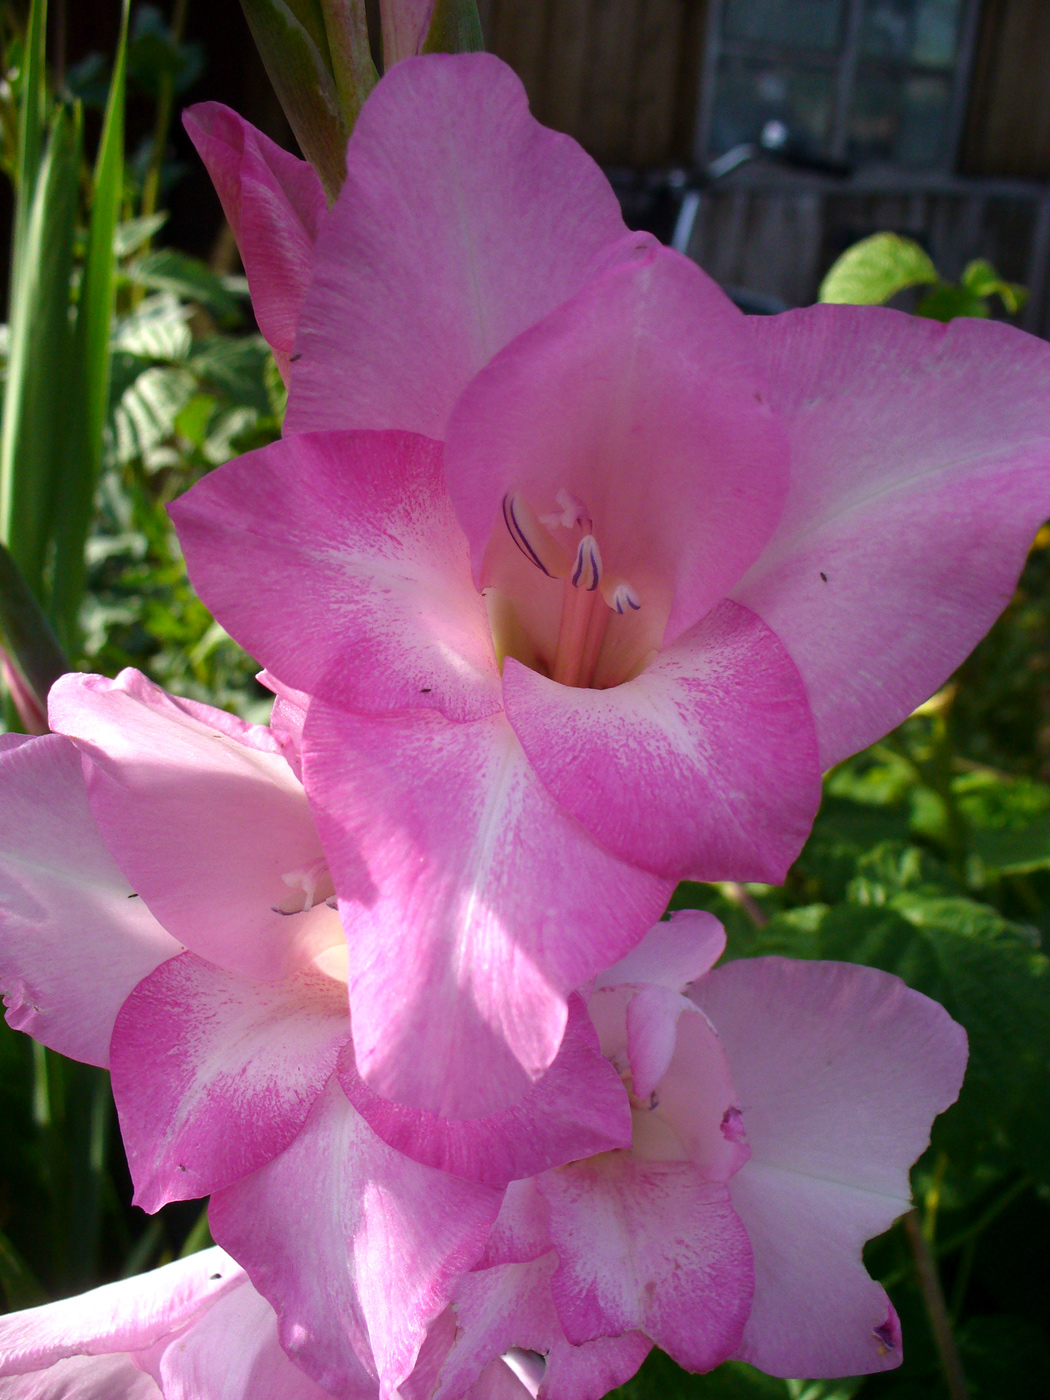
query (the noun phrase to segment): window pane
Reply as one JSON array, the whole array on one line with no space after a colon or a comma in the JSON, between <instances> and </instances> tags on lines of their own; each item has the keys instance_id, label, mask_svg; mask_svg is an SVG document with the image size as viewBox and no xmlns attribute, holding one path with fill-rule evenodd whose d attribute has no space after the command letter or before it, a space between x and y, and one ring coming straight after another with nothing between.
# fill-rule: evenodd
<instances>
[{"instance_id":1,"label":"window pane","mask_svg":"<svg viewBox=\"0 0 1050 1400\"><path fill-rule=\"evenodd\" d=\"M949 67L954 59L961 16L961 0L866 0L861 35L861 51L865 56L890 58L937 67Z\"/></svg>"},{"instance_id":2,"label":"window pane","mask_svg":"<svg viewBox=\"0 0 1050 1400\"><path fill-rule=\"evenodd\" d=\"M723 32L725 37L734 40L764 41L799 48L830 50L837 46L839 33L841 0L777 0L727 0L724 11Z\"/></svg>"},{"instance_id":3,"label":"window pane","mask_svg":"<svg viewBox=\"0 0 1050 1400\"><path fill-rule=\"evenodd\" d=\"M834 80L829 72L790 65L726 58L720 65L713 118L712 153L719 154L739 143L756 140L767 120L778 119L786 125L793 140L814 154L825 153L833 104Z\"/></svg>"},{"instance_id":4,"label":"window pane","mask_svg":"<svg viewBox=\"0 0 1050 1400\"><path fill-rule=\"evenodd\" d=\"M850 121L850 155L855 160L889 162L915 169L927 169L943 163L947 155L946 146L951 89L946 78L917 74L900 76L877 71L859 72L855 83Z\"/></svg>"},{"instance_id":5,"label":"window pane","mask_svg":"<svg viewBox=\"0 0 1050 1400\"><path fill-rule=\"evenodd\" d=\"M919 6L912 56L914 62L936 67L950 68L955 59L962 16L962 0L922 0Z\"/></svg>"}]
</instances>

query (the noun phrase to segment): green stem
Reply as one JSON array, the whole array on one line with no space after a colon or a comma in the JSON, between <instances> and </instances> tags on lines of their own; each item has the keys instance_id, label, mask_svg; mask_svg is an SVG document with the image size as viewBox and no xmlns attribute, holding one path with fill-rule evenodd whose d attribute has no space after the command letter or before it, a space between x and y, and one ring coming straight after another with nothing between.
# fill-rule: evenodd
<instances>
[{"instance_id":1,"label":"green stem","mask_svg":"<svg viewBox=\"0 0 1050 1400\"><path fill-rule=\"evenodd\" d=\"M904 1218L904 1228L915 1263L917 1276L933 1338L937 1349L949 1396L954 1400L968 1400L969 1391L956 1344L934 1256L924 1232L919 1213L913 1209Z\"/></svg>"},{"instance_id":2,"label":"green stem","mask_svg":"<svg viewBox=\"0 0 1050 1400\"><path fill-rule=\"evenodd\" d=\"M141 213L144 218L152 216L156 211L159 195L160 182L174 104L174 75L166 72L161 77L150 162L143 188ZM188 0L175 0L171 26L171 34L175 47L182 43L188 11ZM148 251L151 240L147 240L144 251Z\"/></svg>"}]
</instances>

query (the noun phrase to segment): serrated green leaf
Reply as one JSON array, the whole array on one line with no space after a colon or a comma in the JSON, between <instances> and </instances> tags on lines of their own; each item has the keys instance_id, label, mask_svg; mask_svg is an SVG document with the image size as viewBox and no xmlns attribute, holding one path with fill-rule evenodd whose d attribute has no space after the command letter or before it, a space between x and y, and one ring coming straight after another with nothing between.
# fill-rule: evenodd
<instances>
[{"instance_id":1,"label":"serrated green leaf","mask_svg":"<svg viewBox=\"0 0 1050 1400\"><path fill-rule=\"evenodd\" d=\"M187 369L168 366L152 366L136 377L133 383L123 394L114 409L112 423L114 458L121 465L139 458L149 463L150 454L159 444L167 442L172 435L176 419L192 398L196 390L196 379Z\"/></svg>"},{"instance_id":2,"label":"serrated green leaf","mask_svg":"<svg viewBox=\"0 0 1050 1400\"><path fill-rule=\"evenodd\" d=\"M1038 818L1023 830L1001 829L975 830L972 836L972 847L989 873L1003 875L1021 874L1043 869L1050 869L1050 812Z\"/></svg>"},{"instance_id":3,"label":"serrated green leaf","mask_svg":"<svg viewBox=\"0 0 1050 1400\"><path fill-rule=\"evenodd\" d=\"M201 261L177 250L164 248L149 252L130 263L124 270L130 282L154 292L169 292L195 304L210 312L227 326L234 325L242 319L242 307L226 286L223 279Z\"/></svg>"},{"instance_id":4,"label":"serrated green leaf","mask_svg":"<svg viewBox=\"0 0 1050 1400\"><path fill-rule=\"evenodd\" d=\"M882 304L903 290L919 285L939 283L939 275L929 255L914 240L883 231L862 240L845 251L830 268L820 286L818 300L825 303L867 305Z\"/></svg>"},{"instance_id":5,"label":"serrated green leaf","mask_svg":"<svg viewBox=\"0 0 1050 1400\"><path fill-rule=\"evenodd\" d=\"M149 242L158 231L165 225L169 216L165 210L155 214L123 221L117 225L114 238L114 254L120 260L132 255Z\"/></svg>"},{"instance_id":6,"label":"serrated green leaf","mask_svg":"<svg viewBox=\"0 0 1050 1400\"><path fill-rule=\"evenodd\" d=\"M112 343L113 351L147 360L178 362L186 359L192 350L192 338L188 323L192 312L172 294L163 293L144 301L115 328Z\"/></svg>"}]
</instances>

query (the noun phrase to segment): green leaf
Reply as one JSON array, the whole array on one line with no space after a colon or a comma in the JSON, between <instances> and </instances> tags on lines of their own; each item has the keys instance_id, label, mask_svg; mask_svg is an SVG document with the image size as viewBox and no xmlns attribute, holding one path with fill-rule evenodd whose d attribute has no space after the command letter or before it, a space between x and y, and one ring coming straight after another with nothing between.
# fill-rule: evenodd
<instances>
[{"instance_id":1,"label":"green leaf","mask_svg":"<svg viewBox=\"0 0 1050 1400\"><path fill-rule=\"evenodd\" d=\"M1050 812L1038 818L1022 830L1004 829L978 829L972 833L972 848L980 857L985 868L989 873L1003 875L1023 874L1042 869L1050 869Z\"/></svg>"},{"instance_id":2,"label":"green leaf","mask_svg":"<svg viewBox=\"0 0 1050 1400\"><path fill-rule=\"evenodd\" d=\"M831 267L820 286L818 300L825 303L868 305L884 303L901 291L918 285L939 283L939 277L931 258L914 240L884 231L865 238L845 251Z\"/></svg>"},{"instance_id":3,"label":"green leaf","mask_svg":"<svg viewBox=\"0 0 1050 1400\"><path fill-rule=\"evenodd\" d=\"M70 668L44 613L5 546L0 542L0 639L36 698L40 709L46 713L46 698L52 684Z\"/></svg>"},{"instance_id":4,"label":"green leaf","mask_svg":"<svg viewBox=\"0 0 1050 1400\"><path fill-rule=\"evenodd\" d=\"M207 310L226 325L236 325L242 318L242 310L238 300L226 287L222 279L200 260L174 249L157 249L138 258L126 267L125 272L130 281L151 291L170 292Z\"/></svg>"},{"instance_id":5,"label":"green leaf","mask_svg":"<svg viewBox=\"0 0 1050 1400\"><path fill-rule=\"evenodd\" d=\"M744 1363L731 1361L704 1375L694 1375L683 1370L665 1354L654 1348L634 1378L609 1394L608 1400L793 1400L785 1381L768 1376Z\"/></svg>"},{"instance_id":6,"label":"green leaf","mask_svg":"<svg viewBox=\"0 0 1050 1400\"><path fill-rule=\"evenodd\" d=\"M77 650L78 618L85 577L84 551L101 463L103 431L108 409L111 362L110 344L116 280L115 237L123 190L125 90L129 0L124 0L117 52L95 168L86 260L80 294L71 379L77 385L76 408L69 437L57 534L53 591L54 611L60 635L71 653Z\"/></svg>"},{"instance_id":7,"label":"green leaf","mask_svg":"<svg viewBox=\"0 0 1050 1400\"><path fill-rule=\"evenodd\" d=\"M117 225L114 241L114 254L120 260L130 256L146 245L168 220L168 212L162 211L153 215L125 220Z\"/></svg>"},{"instance_id":8,"label":"green leaf","mask_svg":"<svg viewBox=\"0 0 1050 1400\"><path fill-rule=\"evenodd\" d=\"M435 0L430 26L421 49L421 53L438 53L476 52L484 49L484 40L476 0Z\"/></svg>"},{"instance_id":9,"label":"green leaf","mask_svg":"<svg viewBox=\"0 0 1050 1400\"><path fill-rule=\"evenodd\" d=\"M967 287L943 282L922 298L914 310L916 315L945 322L961 317L988 318L990 314L986 301Z\"/></svg>"},{"instance_id":10,"label":"green leaf","mask_svg":"<svg viewBox=\"0 0 1050 1400\"><path fill-rule=\"evenodd\" d=\"M48 106L46 73L47 0L31 0L26 30L23 56L24 76L21 88L17 174L17 193L12 264L16 274L20 259L42 157Z\"/></svg>"},{"instance_id":11,"label":"green leaf","mask_svg":"<svg viewBox=\"0 0 1050 1400\"><path fill-rule=\"evenodd\" d=\"M305 157L316 169L331 203L345 180L345 159L349 128L341 106L339 92L330 67L326 44L320 46L311 16L316 12L316 5L292 4L285 0L242 0L243 9L268 75Z\"/></svg>"},{"instance_id":12,"label":"green leaf","mask_svg":"<svg viewBox=\"0 0 1050 1400\"><path fill-rule=\"evenodd\" d=\"M1007 282L1001 278L995 269L987 260L977 259L970 262L964 270L961 280L962 285L976 296L982 298L998 295L1008 313L1014 316L1022 309L1027 300L1027 289L1020 285Z\"/></svg>"},{"instance_id":13,"label":"green leaf","mask_svg":"<svg viewBox=\"0 0 1050 1400\"><path fill-rule=\"evenodd\" d=\"M37 179L29 217L25 225L12 294L9 349L0 453L0 534L33 592L45 605L44 565L55 519L60 464L66 452L66 419L63 410L69 400L71 335L70 302L81 143L80 109L62 108L55 118Z\"/></svg>"},{"instance_id":14,"label":"green leaf","mask_svg":"<svg viewBox=\"0 0 1050 1400\"><path fill-rule=\"evenodd\" d=\"M33 1307L48 1301L46 1292L6 1235L0 1232L0 1290L9 1311Z\"/></svg>"}]
</instances>

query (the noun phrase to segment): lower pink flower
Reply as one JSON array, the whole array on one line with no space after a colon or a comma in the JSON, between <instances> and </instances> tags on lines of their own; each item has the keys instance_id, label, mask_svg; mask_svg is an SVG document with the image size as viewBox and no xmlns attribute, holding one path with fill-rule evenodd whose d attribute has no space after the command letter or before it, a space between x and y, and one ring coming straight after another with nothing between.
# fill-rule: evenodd
<instances>
[{"instance_id":1,"label":"lower pink flower","mask_svg":"<svg viewBox=\"0 0 1050 1400\"><path fill-rule=\"evenodd\" d=\"M594 1400L630 1373L652 1341L689 1370L706 1370L734 1354L776 1376L853 1376L894 1367L901 1361L900 1327L888 1296L862 1266L862 1246L910 1207L908 1168L926 1146L932 1119L957 1096L966 1061L966 1035L938 1005L887 974L865 967L770 958L734 962L709 972L725 940L711 916L684 913L658 926L624 962L600 979L589 1000L605 1051L624 1078L634 1117L633 1147L549 1171L510 1189L485 1254L452 1300L459 1327L435 1400L460 1400L480 1368L513 1346L547 1355L549 1367L539 1391L551 1400ZM590 1375L568 1384L565 1340L573 1348L602 1339L604 1372L592 1353Z\"/></svg>"}]
</instances>

